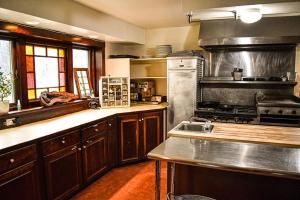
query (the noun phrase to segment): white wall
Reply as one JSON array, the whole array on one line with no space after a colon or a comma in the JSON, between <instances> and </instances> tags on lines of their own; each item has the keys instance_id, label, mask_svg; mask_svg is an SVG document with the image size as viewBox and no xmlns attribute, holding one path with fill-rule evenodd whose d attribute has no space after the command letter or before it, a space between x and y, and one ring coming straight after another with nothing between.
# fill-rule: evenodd
<instances>
[{"instance_id":1,"label":"white wall","mask_svg":"<svg viewBox=\"0 0 300 200\"><path fill-rule=\"evenodd\" d=\"M145 45L122 44L112 43L106 43L106 55L115 54L130 54L140 56L146 55L150 55L154 56L155 52L155 46L160 45L168 44L173 46L173 52L185 50L195 50L200 49L198 46L198 37L200 29L200 23L188 26L178 27L171 27L152 29L146 29Z\"/></svg>"}]
</instances>

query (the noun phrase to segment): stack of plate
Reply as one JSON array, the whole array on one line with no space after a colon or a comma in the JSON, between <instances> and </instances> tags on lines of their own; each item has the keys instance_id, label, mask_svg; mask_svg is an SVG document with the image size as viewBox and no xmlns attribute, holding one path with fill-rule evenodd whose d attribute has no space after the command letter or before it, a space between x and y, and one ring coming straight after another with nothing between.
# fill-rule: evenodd
<instances>
[{"instance_id":1,"label":"stack of plate","mask_svg":"<svg viewBox=\"0 0 300 200\"><path fill-rule=\"evenodd\" d=\"M158 45L157 47L156 45L156 50L155 54L156 52L156 57L160 58L165 57L166 57L170 54L172 53L172 46L170 45Z\"/></svg>"}]
</instances>

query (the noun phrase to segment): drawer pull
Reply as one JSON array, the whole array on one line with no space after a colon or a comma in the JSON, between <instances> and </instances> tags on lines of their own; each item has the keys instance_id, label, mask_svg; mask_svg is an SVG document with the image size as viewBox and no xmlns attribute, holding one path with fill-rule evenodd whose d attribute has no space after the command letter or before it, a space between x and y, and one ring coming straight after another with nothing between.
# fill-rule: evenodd
<instances>
[{"instance_id":1,"label":"drawer pull","mask_svg":"<svg viewBox=\"0 0 300 200\"><path fill-rule=\"evenodd\" d=\"M67 142L64 140L62 140L61 143L64 144Z\"/></svg>"},{"instance_id":2,"label":"drawer pull","mask_svg":"<svg viewBox=\"0 0 300 200\"><path fill-rule=\"evenodd\" d=\"M78 151L81 151L83 149L79 148L78 147Z\"/></svg>"},{"instance_id":3,"label":"drawer pull","mask_svg":"<svg viewBox=\"0 0 300 200\"><path fill-rule=\"evenodd\" d=\"M10 163L14 163L15 161L12 157L10 160Z\"/></svg>"},{"instance_id":4,"label":"drawer pull","mask_svg":"<svg viewBox=\"0 0 300 200\"><path fill-rule=\"evenodd\" d=\"M142 118L142 121L144 121L144 118Z\"/></svg>"},{"instance_id":5,"label":"drawer pull","mask_svg":"<svg viewBox=\"0 0 300 200\"><path fill-rule=\"evenodd\" d=\"M83 146L83 149L86 149L86 146Z\"/></svg>"},{"instance_id":6,"label":"drawer pull","mask_svg":"<svg viewBox=\"0 0 300 200\"><path fill-rule=\"evenodd\" d=\"M111 128L112 124L111 123L108 124Z\"/></svg>"},{"instance_id":7,"label":"drawer pull","mask_svg":"<svg viewBox=\"0 0 300 200\"><path fill-rule=\"evenodd\" d=\"M141 122L143 120L140 119L137 121Z\"/></svg>"},{"instance_id":8,"label":"drawer pull","mask_svg":"<svg viewBox=\"0 0 300 200\"><path fill-rule=\"evenodd\" d=\"M100 130L98 129L94 129L95 132L98 132Z\"/></svg>"},{"instance_id":9,"label":"drawer pull","mask_svg":"<svg viewBox=\"0 0 300 200\"><path fill-rule=\"evenodd\" d=\"M179 65L179 67L184 67L184 65Z\"/></svg>"},{"instance_id":10,"label":"drawer pull","mask_svg":"<svg viewBox=\"0 0 300 200\"><path fill-rule=\"evenodd\" d=\"M91 127L97 127L99 125L97 124L96 124Z\"/></svg>"},{"instance_id":11,"label":"drawer pull","mask_svg":"<svg viewBox=\"0 0 300 200\"><path fill-rule=\"evenodd\" d=\"M75 146L70 150L75 151L77 148L77 146Z\"/></svg>"},{"instance_id":12,"label":"drawer pull","mask_svg":"<svg viewBox=\"0 0 300 200\"><path fill-rule=\"evenodd\" d=\"M88 143L88 144L93 142L93 140L87 140L86 143Z\"/></svg>"}]
</instances>

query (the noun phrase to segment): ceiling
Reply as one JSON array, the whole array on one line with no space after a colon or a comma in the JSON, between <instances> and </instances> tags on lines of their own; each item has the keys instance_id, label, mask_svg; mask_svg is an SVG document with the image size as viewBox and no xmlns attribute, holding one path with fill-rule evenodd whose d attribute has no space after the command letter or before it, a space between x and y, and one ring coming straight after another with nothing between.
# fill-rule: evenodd
<instances>
[{"instance_id":1,"label":"ceiling","mask_svg":"<svg viewBox=\"0 0 300 200\"><path fill-rule=\"evenodd\" d=\"M260 2L269 4L257 4L257 6L262 6L264 13L264 17L300 15L300 2L293 1L294 3L288 0L229 0L225 1L217 0L108 0L73 0L79 3L94 9L111 15L138 26L146 29L166 27L183 26L188 25L186 14L187 14L187 10L193 10L199 20L221 19L233 17L231 11L237 8L238 5L251 5L251 2L256 3ZM192 9L188 7L193 5ZM227 4L227 8L223 6ZM275 3L277 2L284 2L282 3Z\"/></svg>"}]
</instances>

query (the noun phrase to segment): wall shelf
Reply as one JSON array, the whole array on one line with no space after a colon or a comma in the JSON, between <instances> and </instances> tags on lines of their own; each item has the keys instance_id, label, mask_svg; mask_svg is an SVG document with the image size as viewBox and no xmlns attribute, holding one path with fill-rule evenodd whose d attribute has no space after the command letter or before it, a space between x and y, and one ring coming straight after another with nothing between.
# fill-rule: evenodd
<instances>
[{"instance_id":1,"label":"wall shelf","mask_svg":"<svg viewBox=\"0 0 300 200\"><path fill-rule=\"evenodd\" d=\"M290 81L242 81L224 80L203 80L199 82L201 83L199 84L239 84L262 85L296 85L297 83L298 82Z\"/></svg>"}]
</instances>

